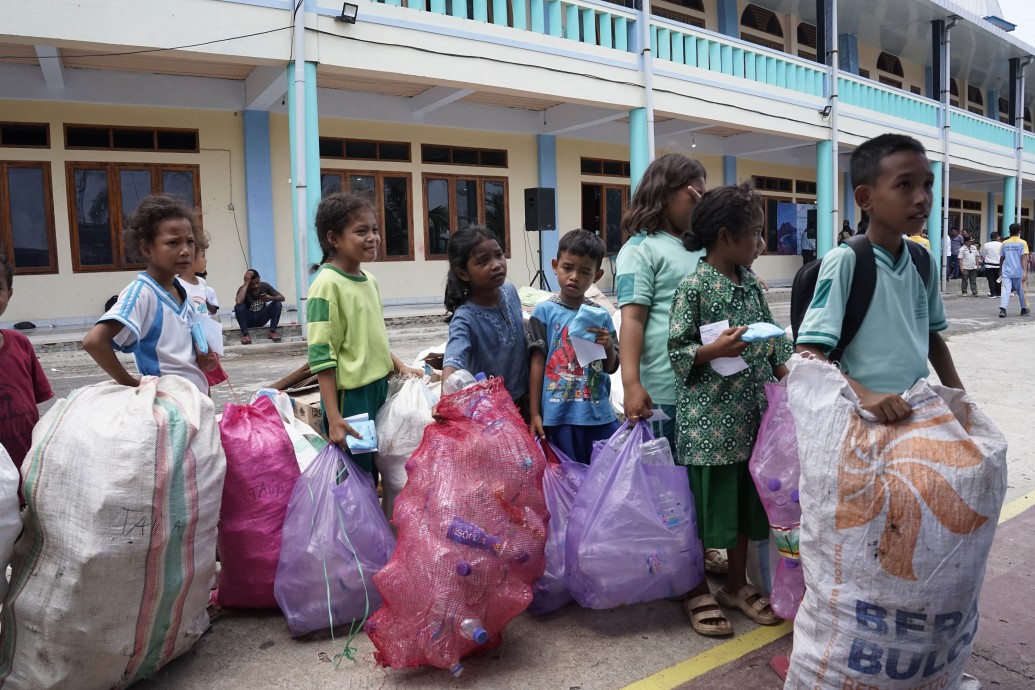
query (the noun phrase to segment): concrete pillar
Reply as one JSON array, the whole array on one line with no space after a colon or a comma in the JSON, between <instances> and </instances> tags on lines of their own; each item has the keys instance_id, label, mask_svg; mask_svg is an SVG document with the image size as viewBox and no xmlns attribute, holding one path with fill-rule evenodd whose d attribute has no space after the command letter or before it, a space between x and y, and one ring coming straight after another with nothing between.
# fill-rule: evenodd
<instances>
[{"instance_id":1,"label":"concrete pillar","mask_svg":"<svg viewBox=\"0 0 1035 690\"><path fill-rule=\"evenodd\" d=\"M835 246L835 230L833 226L834 191L832 148L832 143L826 140L816 142L817 168L816 176L817 184L817 258L821 258Z\"/></svg>"},{"instance_id":2,"label":"concrete pillar","mask_svg":"<svg viewBox=\"0 0 1035 690\"><path fill-rule=\"evenodd\" d=\"M274 229L269 116L268 111L244 110L242 114L243 126L248 255L249 266L258 271L264 281L276 286L278 282Z\"/></svg>"},{"instance_id":3,"label":"concrete pillar","mask_svg":"<svg viewBox=\"0 0 1035 690\"><path fill-rule=\"evenodd\" d=\"M838 50L839 68L843 71L858 75L859 71L858 42L856 34L843 33L838 36Z\"/></svg>"},{"instance_id":4,"label":"concrete pillar","mask_svg":"<svg viewBox=\"0 0 1035 690\"><path fill-rule=\"evenodd\" d=\"M992 233L997 231L996 224L997 220L996 205L996 196L994 192L988 192L986 197L985 210L986 215L985 218L986 234L981 243L989 241Z\"/></svg>"},{"instance_id":5,"label":"concrete pillar","mask_svg":"<svg viewBox=\"0 0 1035 690\"><path fill-rule=\"evenodd\" d=\"M537 166L538 187L557 189L558 179L556 157L556 136L540 134L536 136ZM558 223L559 202L555 207L555 215L554 224L557 229L552 231L543 231L538 233L540 242L541 252L538 265L545 275L552 291L560 290L556 277L553 273L551 262L556 257L561 230Z\"/></svg>"},{"instance_id":6,"label":"concrete pillar","mask_svg":"<svg viewBox=\"0 0 1035 690\"><path fill-rule=\"evenodd\" d=\"M987 117L998 122L999 120L999 109L998 105L999 97L999 92L994 89L989 89L986 93L985 113Z\"/></svg>"},{"instance_id":7,"label":"concrete pillar","mask_svg":"<svg viewBox=\"0 0 1035 690\"><path fill-rule=\"evenodd\" d=\"M647 129L646 108L636 108L629 111L630 163L630 194L634 193L638 183L650 162L650 156Z\"/></svg>"},{"instance_id":8,"label":"concrete pillar","mask_svg":"<svg viewBox=\"0 0 1035 690\"><path fill-rule=\"evenodd\" d=\"M1004 178L1003 185L1003 219L1001 232L1004 240L1010 236L1009 227L1012 224L1018 222L1016 218L1016 200L1017 182L1016 177L1011 176Z\"/></svg>"},{"instance_id":9,"label":"concrete pillar","mask_svg":"<svg viewBox=\"0 0 1035 690\"><path fill-rule=\"evenodd\" d=\"M739 27L739 23L738 4L737 0L717 0L718 22L719 33L736 38L740 38Z\"/></svg>"},{"instance_id":10,"label":"concrete pillar","mask_svg":"<svg viewBox=\"0 0 1035 690\"><path fill-rule=\"evenodd\" d=\"M941 273L941 268L945 262L942 251L942 216L943 202L947 202L943 197L942 191L943 163L939 161L931 161L932 168L935 178L932 190L932 207L927 226L928 238L931 245L931 252L934 257L938 268L934 276L937 280Z\"/></svg>"},{"instance_id":11,"label":"concrete pillar","mask_svg":"<svg viewBox=\"0 0 1035 690\"><path fill-rule=\"evenodd\" d=\"M737 159L733 156L724 155L722 159L723 161L723 185L734 185L738 183L737 172Z\"/></svg>"},{"instance_id":12,"label":"concrete pillar","mask_svg":"<svg viewBox=\"0 0 1035 690\"><path fill-rule=\"evenodd\" d=\"M307 221L306 228L294 228L296 255L303 244L306 248L306 261L308 265L318 264L322 255L314 224L315 214L321 194L319 142L319 123L317 101L316 62L305 62L304 116L305 124L305 158ZM295 97L293 88L288 88L289 135L292 181L296 178L295 148L296 144L293 134L299 125L295 120L294 110L292 103ZM299 309L303 308L303 301L308 289L310 275L308 267L296 279ZM287 66L289 83L294 83L293 72L295 63L291 62ZM292 194L293 218L297 218L296 197Z\"/></svg>"}]
</instances>

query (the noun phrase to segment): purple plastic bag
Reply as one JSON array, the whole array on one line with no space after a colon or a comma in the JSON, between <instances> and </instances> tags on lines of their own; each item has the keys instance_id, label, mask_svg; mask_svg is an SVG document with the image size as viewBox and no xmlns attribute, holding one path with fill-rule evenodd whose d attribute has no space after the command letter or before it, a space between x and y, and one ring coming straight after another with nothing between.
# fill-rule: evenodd
<instances>
[{"instance_id":1,"label":"purple plastic bag","mask_svg":"<svg viewBox=\"0 0 1035 690\"><path fill-rule=\"evenodd\" d=\"M786 620L793 620L804 595L804 581L799 552L799 538L801 515L799 495L800 466L794 420L788 405L786 385L769 382L765 384L768 407L762 419L749 465L749 469L770 522L771 534L781 555L770 594L770 602L775 613Z\"/></svg>"},{"instance_id":2,"label":"purple plastic bag","mask_svg":"<svg viewBox=\"0 0 1035 690\"><path fill-rule=\"evenodd\" d=\"M395 538L381 508L371 476L354 464L339 447L329 443L318 455L298 480L289 501L283 528L282 546L274 586L276 600L285 616L291 636L296 637L321 628L330 628L366 618L381 606L382 600L372 581L373 576L387 562L395 548ZM338 484L339 475L345 478Z\"/></svg>"},{"instance_id":3,"label":"purple plastic bag","mask_svg":"<svg viewBox=\"0 0 1035 690\"><path fill-rule=\"evenodd\" d=\"M557 448L548 443L539 442L548 461L543 477L543 488L547 506L550 516L547 540L545 548L546 568L543 575L533 586L533 600L527 611L536 616L543 615L557 609L573 599L565 584L565 539L570 511L580 487L589 469L587 465L572 461Z\"/></svg>"},{"instance_id":4,"label":"purple plastic bag","mask_svg":"<svg viewBox=\"0 0 1035 690\"><path fill-rule=\"evenodd\" d=\"M651 465L641 462L639 445L654 438L646 422L630 426L627 422L611 438L594 459L572 507L566 537L565 555L566 583L570 593L579 604L590 608L603 609L684 594L697 585L704 577L703 551L697 532L694 504L685 467Z\"/></svg>"}]
</instances>

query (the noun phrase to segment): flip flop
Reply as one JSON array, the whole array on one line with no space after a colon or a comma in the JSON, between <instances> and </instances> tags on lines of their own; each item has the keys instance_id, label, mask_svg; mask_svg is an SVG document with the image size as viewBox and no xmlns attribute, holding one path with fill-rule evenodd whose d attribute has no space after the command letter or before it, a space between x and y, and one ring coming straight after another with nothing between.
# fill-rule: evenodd
<instances>
[{"instance_id":1,"label":"flip flop","mask_svg":"<svg viewBox=\"0 0 1035 690\"><path fill-rule=\"evenodd\" d=\"M281 342L282 340L281 336L275 331L270 330L269 335L269 339L273 342Z\"/></svg>"},{"instance_id":2,"label":"flip flop","mask_svg":"<svg viewBox=\"0 0 1035 690\"><path fill-rule=\"evenodd\" d=\"M738 590L737 595L732 595L721 589L717 591L715 597L719 604L724 607L737 609L754 622L760 625L776 625L782 622L781 618L774 613L767 597L761 595L756 588L751 585L745 585Z\"/></svg>"},{"instance_id":3,"label":"flip flop","mask_svg":"<svg viewBox=\"0 0 1035 690\"><path fill-rule=\"evenodd\" d=\"M702 636L717 637L733 635L733 627L722 611L713 595L709 593L684 600L683 607L690 619L693 630Z\"/></svg>"},{"instance_id":4,"label":"flip flop","mask_svg":"<svg viewBox=\"0 0 1035 690\"><path fill-rule=\"evenodd\" d=\"M250 335L244 334L246 335L242 335L240 340L242 345L248 345L252 344L252 341Z\"/></svg>"},{"instance_id":5,"label":"flip flop","mask_svg":"<svg viewBox=\"0 0 1035 690\"><path fill-rule=\"evenodd\" d=\"M729 567L727 557L724 550L714 549L705 549L705 570L713 574L724 575L728 574Z\"/></svg>"},{"instance_id":6,"label":"flip flop","mask_svg":"<svg viewBox=\"0 0 1035 690\"><path fill-rule=\"evenodd\" d=\"M775 655L770 659L769 664L774 673L783 681L785 681L789 670L789 657L786 655Z\"/></svg>"}]
</instances>

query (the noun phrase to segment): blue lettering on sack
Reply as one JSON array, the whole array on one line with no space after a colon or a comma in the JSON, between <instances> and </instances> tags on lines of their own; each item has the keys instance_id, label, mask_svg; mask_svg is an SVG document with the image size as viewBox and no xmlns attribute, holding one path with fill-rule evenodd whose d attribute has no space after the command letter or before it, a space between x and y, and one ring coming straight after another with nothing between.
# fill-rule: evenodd
<instances>
[{"instance_id":1,"label":"blue lettering on sack","mask_svg":"<svg viewBox=\"0 0 1035 690\"><path fill-rule=\"evenodd\" d=\"M502 540L487 533L480 528L455 516L447 530L446 537L454 542L498 553L502 545Z\"/></svg>"}]
</instances>

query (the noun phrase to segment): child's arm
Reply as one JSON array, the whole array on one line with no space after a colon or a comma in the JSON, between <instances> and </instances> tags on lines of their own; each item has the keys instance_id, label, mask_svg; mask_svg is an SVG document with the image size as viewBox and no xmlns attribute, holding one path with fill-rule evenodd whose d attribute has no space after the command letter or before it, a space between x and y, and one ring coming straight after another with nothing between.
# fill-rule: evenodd
<instances>
[{"instance_id":1,"label":"child's arm","mask_svg":"<svg viewBox=\"0 0 1035 690\"><path fill-rule=\"evenodd\" d=\"M879 422L889 424L904 420L911 416L912 409L908 402L900 395L891 393L878 393L867 388L848 375L843 374L852 389L860 399L860 406L865 410L873 414ZM799 353L808 354L821 361L830 361L818 346L810 344L801 344L795 349Z\"/></svg>"},{"instance_id":2,"label":"child's arm","mask_svg":"<svg viewBox=\"0 0 1035 690\"><path fill-rule=\"evenodd\" d=\"M944 340L938 332L930 332L929 337L929 359L939 377L942 384L948 387L965 390L956 370L952 357Z\"/></svg>"},{"instance_id":3,"label":"child's arm","mask_svg":"<svg viewBox=\"0 0 1035 690\"><path fill-rule=\"evenodd\" d=\"M529 400L530 420L529 431L536 438L545 439L545 432L542 417L542 394L546 359L544 353L538 349L533 349L530 354L529 389Z\"/></svg>"},{"instance_id":4,"label":"child's arm","mask_svg":"<svg viewBox=\"0 0 1035 690\"><path fill-rule=\"evenodd\" d=\"M710 343L698 347L693 362L694 367L701 366L717 359L729 357L736 357L740 355L747 349L748 343L739 339L748 330L746 326L727 328L717 339Z\"/></svg>"},{"instance_id":5,"label":"child's arm","mask_svg":"<svg viewBox=\"0 0 1035 690\"><path fill-rule=\"evenodd\" d=\"M337 399L336 369L323 369L316 374L319 385L321 400L327 420L328 436L331 442L339 446L344 446L347 435L357 438L363 437L345 421L340 412Z\"/></svg>"},{"instance_id":6,"label":"child's arm","mask_svg":"<svg viewBox=\"0 0 1035 690\"><path fill-rule=\"evenodd\" d=\"M410 367L402 363L394 354L390 353L393 364L394 373L405 376L423 377L425 372L421 369Z\"/></svg>"},{"instance_id":7,"label":"child's arm","mask_svg":"<svg viewBox=\"0 0 1035 690\"><path fill-rule=\"evenodd\" d=\"M654 403L640 381L640 363L643 350L645 328L649 312L649 306L636 304L627 304L621 308L622 319L619 339L622 344L619 355L624 393L624 412L627 418L634 422L641 418L645 419L650 418Z\"/></svg>"},{"instance_id":8,"label":"child's arm","mask_svg":"<svg viewBox=\"0 0 1035 690\"><path fill-rule=\"evenodd\" d=\"M595 343L604 347L606 355L604 369L608 374L613 374L618 368L618 353L610 331L607 329L589 328L588 331L596 334Z\"/></svg>"},{"instance_id":9,"label":"child's arm","mask_svg":"<svg viewBox=\"0 0 1035 690\"><path fill-rule=\"evenodd\" d=\"M124 329L124 324L111 320L98 322L85 336L82 343L82 347L94 360L115 382L125 386L138 387L141 381L129 373L118 359L112 344L113 338Z\"/></svg>"}]
</instances>

